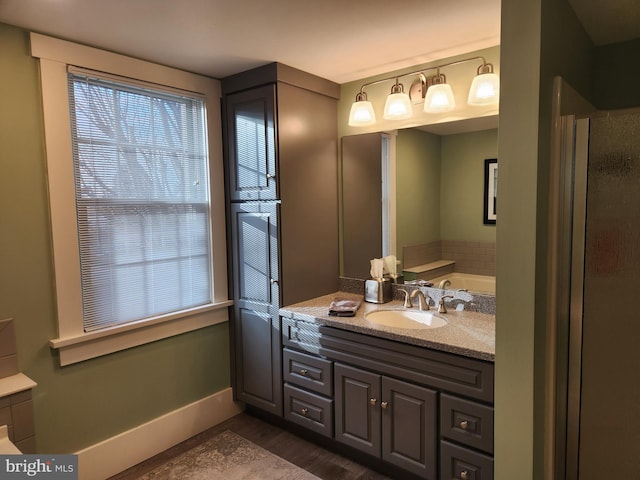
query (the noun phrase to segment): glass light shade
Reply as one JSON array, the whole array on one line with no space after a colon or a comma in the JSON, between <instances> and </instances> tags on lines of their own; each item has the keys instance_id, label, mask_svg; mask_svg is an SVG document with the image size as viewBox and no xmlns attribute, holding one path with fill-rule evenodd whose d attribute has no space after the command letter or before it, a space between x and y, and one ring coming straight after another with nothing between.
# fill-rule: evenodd
<instances>
[{"instance_id":1,"label":"glass light shade","mask_svg":"<svg viewBox=\"0 0 640 480\"><path fill-rule=\"evenodd\" d=\"M383 118L389 120L399 120L409 118L412 116L412 110L411 101L409 95L405 93L391 93L387 98L385 104Z\"/></svg>"},{"instance_id":2,"label":"glass light shade","mask_svg":"<svg viewBox=\"0 0 640 480\"><path fill-rule=\"evenodd\" d=\"M349 117L348 126L366 126L374 124L376 121L374 110L371 102L364 100L366 101L357 101L352 104Z\"/></svg>"},{"instance_id":3,"label":"glass light shade","mask_svg":"<svg viewBox=\"0 0 640 480\"><path fill-rule=\"evenodd\" d=\"M450 111L455 108L455 101L452 90L449 84L442 83L429 86L426 93L423 112L430 113L436 113Z\"/></svg>"},{"instance_id":4,"label":"glass light shade","mask_svg":"<svg viewBox=\"0 0 640 480\"><path fill-rule=\"evenodd\" d=\"M485 73L477 75L473 80L469 91L468 100L468 105L484 105L497 104L499 100L499 78L497 74L493 73Z\"/></svg>"}]
</instances>

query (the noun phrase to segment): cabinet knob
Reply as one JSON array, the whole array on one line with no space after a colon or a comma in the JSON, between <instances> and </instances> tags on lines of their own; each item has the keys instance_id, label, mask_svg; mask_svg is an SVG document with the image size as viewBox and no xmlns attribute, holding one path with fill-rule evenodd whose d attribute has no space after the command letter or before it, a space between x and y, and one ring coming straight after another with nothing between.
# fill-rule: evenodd
<instances>
[{"instance_id":1,"label":"cabinet knob","mask_svg":"<svg viewBox=\"0 0 640 480\"><path fill-rule=\"evenodd\" d=\"M388 407L388 402L384 401L382 402L381 403L381 408L383 409L387 409Z\"/></svg>"},{"instance_id":2,"label":"cabinet knob","mask_svg":"<svg viewBox=\"0 0 640 480\"><path fill-rule=\"evenodd\" d=\"M460 479L463 480L467 480L469 479L469 475L467 471L465 470L460 473Z\"/></svg>"},{"instance_id":3,"label":"cabinet knob","mask_svg":"<svg viewBox=\"0 0 640 480\"><path fill-rule=\"evenodd\" d=\"M377 400L376 398L372 398L369 400L370 404L370 405L375 406L377 404Z\"/></svg>"},{"instance_id":4,"label":"cabinet knob","mask_svg":"<svg viewBox=\"0 0 640 480\"><path fill-rule=\"evenodd\" d=\"M304 369L300 369L299 373L301 374L299 375L306 376L308 374L308 370Z\"/></svg>"},{"instance_id":5,"label":"cabinet knob","mask_svg":"<svg viewBox=\"0 0 640 480\"><path fill-rule=\"evenodd\" d=\"M459 426L461 429L466 430L467 429L469 425L467 420L464 420L460 422Z\"/></svg>"},{"instance_id":6,"label":"cabinet knob","mask_svg":"<svg viewBox=\"0 0 640 480\"><path fill-rule=\"evenodd\" d=\"M278 280L271 278L270 280L270 284L272 285L276 285L278 284Z\"/></svg>"},{"instance_id":7,"label":"cabinet knob","mask_svg":"<svg viewBox=\"0 0 640 480\"><path fill-rule=\"evenodd\" d=\"M273 174L268 173L267 172L266 177L268 180L275 179L275 175Z\"/></svg>"},{"instance_id":8,"label":"cabinet knob","mask_svg":"<svg viewBox=\"0 0 640 480\"><path fill-rule=\"evenodd\" d=\"M304 416L306 416L308 412L308 409L306 408L302 408L301 410L301 414Z\"/></svg>"}]
</instances>

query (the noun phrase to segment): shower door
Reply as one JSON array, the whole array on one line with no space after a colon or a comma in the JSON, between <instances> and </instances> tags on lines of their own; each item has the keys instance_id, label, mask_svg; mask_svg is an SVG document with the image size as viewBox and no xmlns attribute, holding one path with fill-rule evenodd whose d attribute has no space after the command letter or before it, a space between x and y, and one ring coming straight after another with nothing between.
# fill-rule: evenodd
<instances>
[{"instance_id":1,"label":"shower door","mask_svg":"<svg viewBox=\"0 0 640 480\"><path fill-rule=\"evenodd\" d=\"M640 119L640 113L610 112L597 114L576 122L577 141L574 174L574 188L571 297L567 447L567 479L596 480L619 478L640 478Z\"/></svg>"}]
</instances>

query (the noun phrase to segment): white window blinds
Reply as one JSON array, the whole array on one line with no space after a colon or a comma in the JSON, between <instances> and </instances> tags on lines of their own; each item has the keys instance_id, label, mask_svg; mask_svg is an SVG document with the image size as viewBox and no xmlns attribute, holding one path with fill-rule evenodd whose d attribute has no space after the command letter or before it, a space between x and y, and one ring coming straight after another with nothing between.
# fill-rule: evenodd
<instances>
[{"instance_id":1,"label":"white window blinds","mask_svg":"<svg viewBox=\"0 0 640 480\"><path fill-rule=\"evenodd\" d=\"M212 302L209 184L204 100L177 93L80 72L69 71L69 84L76 205L80 253L84 330L90 331L176 312Z\"/></svg>"}]
</instances>

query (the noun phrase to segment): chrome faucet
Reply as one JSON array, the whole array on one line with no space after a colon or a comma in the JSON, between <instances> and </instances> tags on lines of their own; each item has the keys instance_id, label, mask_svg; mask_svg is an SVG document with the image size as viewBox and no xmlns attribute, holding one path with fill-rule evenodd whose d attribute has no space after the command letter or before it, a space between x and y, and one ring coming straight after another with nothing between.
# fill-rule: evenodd
<instances>
[{"instance_id":1,"label":"chrome faucet","mask_svg":"<svg viewBox=\"0 0 640 480\"><path fill-rule=\"evenodd\" d=\"M415 299L416 296L418 299L418 306L419 310L429 310L429 301L427 300L428 296L426 298L424 294L420 289L417 288L411 292L410 297L410 301Z\"/></svg>"}]
</instances>

